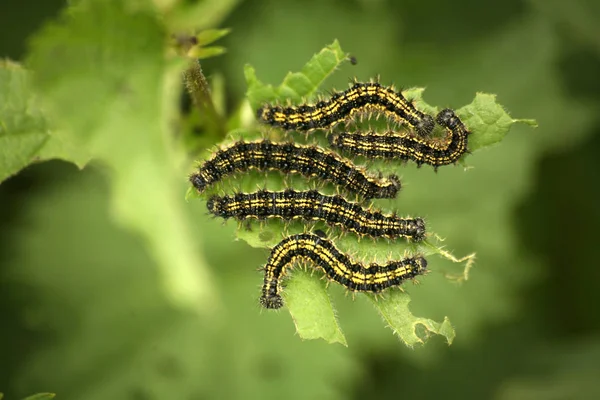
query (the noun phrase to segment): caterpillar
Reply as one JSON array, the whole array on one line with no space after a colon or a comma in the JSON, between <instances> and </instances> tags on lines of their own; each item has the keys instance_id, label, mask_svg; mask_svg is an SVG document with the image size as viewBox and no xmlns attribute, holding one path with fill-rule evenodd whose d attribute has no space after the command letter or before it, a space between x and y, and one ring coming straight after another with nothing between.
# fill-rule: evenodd
<instances>
[{"instance_id":1,"label":"caterpillar","mask_svg":"<svg viewBox=\"0 0 600 400\"><path fill-rule=\"evenodd\" d=\"M368 158L376 158L410 160L415 161L419 167L423 164L430 164L436 169L440 166L456 163L468 150L468 137L470 133L452 109L444 109L436 115L436 122L447 130L446 138L440 142L433 140L411 135L407 133L399 134L378 134L373 132L361 133L343 132L329 136L330 147L355 155L364 156Z\"/></svg>"},{"instance_id":2,"label":"caterpillar","mask_svg":"<svg viewBox=\"0 0 600 400\"><path fill-rule=\"evenodd\" d=\"M322 194L316 190L298 191L291 189L277 192L263 190L253 193L237 193L232 196L213 196L208 199L207 206L209 212L224 219L233 218L240 220L253 218L261 220L268 218L281 218L285 220L300 219L309 220L321 220L330 225L336 225L362 236L395 238L403 237L412 241L422 241L425 236L425 222L420 218L400 218L394 214L386 215L379 211L371 211L356 203L350 202L338 195L331 196Z\"/></svg>"},{"instance_id":3,"label":"caterpillar","mask_svg":"<svg viewBox=\"0 0 600 400\"><path fill-rule=\"evenodd\" d=\"M314 177L331 182L368 199L377 198L394 198L400 188L400 181L396 175L391 175L386 178L378 178L368 174L363 168L357 166L330 150L324 149L317 146L295 144L290 142L280 143L264 140L252 142L239 141L224 149L220 150L200 166L197 172L190 175L189 180L200 194L209 186L220 180L225 176L237 172L244 172L251 169L262 170L278 170L284 174L295 173L308 177Z\"/></svg>"},{"instance_id":4,"label":"caterpillar","mask_svg":"<svg viewBox=\"0 0 600 400\"><path fill-rule=\"evenodd\" d=\"M426 136L433 130L435 123L433 117L418 110L399 92L375 82L362 83L358 82L344 92L335 92L328 101L320 101L313 105L302 105L295 107L288 107L265 105L258 109L256 118L263 123L288 130L306 131L321 128L329 128L341 122L351 119L356 115L372 111L381 113L402 124L409 124L419 135Z\"/></svg>"},{"instance_id":5,"label":"caterpillar","mask_svg":"<svg viewBox=\"0 0 600 400\"><path fill-rule=\"evenodd\" d=\"M281 280L285 274L288 267L299 259L305 259L310 261L317 267L323 270L328 278L339 283L352 291L378 293L390 287L400 286L404 281L424 274L427 270L427 261L421 256L412 257L390 262L384 265L373 263L368 265L358 262L352 262L347 255L339 251L331 241L319 235L312 233L304 233L287 237L273 248L265 266L265 272L260 303L263 307L270 309L277 309L283 307Z\"/></svg>"}]
</instances>

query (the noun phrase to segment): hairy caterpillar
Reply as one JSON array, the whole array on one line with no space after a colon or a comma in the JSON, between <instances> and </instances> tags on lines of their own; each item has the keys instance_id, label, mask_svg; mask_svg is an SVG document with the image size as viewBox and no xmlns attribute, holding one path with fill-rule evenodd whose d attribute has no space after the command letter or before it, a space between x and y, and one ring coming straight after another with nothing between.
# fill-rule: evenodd
<instances>
[{"instance_id":1,"label":"hairy caterpillar","mask_svg":"<svg viewBox=\"0 0 600 400\"><path fill-rule=\"evenodd\" d=\"M331 147L341 150L353 155L363 156L369 158L377 158L407 160L413 160L419 165L428 164L436 168L440 166L456 163L468 150L468 137L470 133L452 109L444 109L436 115L436 122L447 130L446 138L441 142L416 136L412 136L407 133L399 134L388 134L344 132L330 135L329 139Z\"/></svg>"},{"instance_id":2,"label":"hairy caterpillar","mask_svg":"<svg viewBox=\"0 0 600 400\"><path fill-rule=\"evenodd\" d=\"M285 174L294 173L331 182L367 199L378 198L394 198L400 188L400 181L396 175L391 175L385 178L377 177L367 174L364 168L359 167L332 151L316 146L295 144L290 142L280 143L265 140L252 142L239 141L224 149L219 150L199 167L198 171L190 175L189 180L197 190L201 193L209 186L219 181L227 175L252 169L261 170L277 170Z\"/></svg>"},{"instance_id":3,"label":"hairy caterpillar","mask_svg":"<svg viewBox=\"0 0 600 400\"><path fill-rule=\"evenodd\" d=\"M324 195L315 190L302 191L288 190L275 192L264 190L253 193L237 193L232 196L211 196L207 202L207 208L211 214L227 219L232 218L243 220L253 218L261 220L268 218L280 218L286 220L298 219L323 221L330 225L336 225L362 236L395 238L402 237L414 241L422 241L425 236L425 222L420 218L401 218L395 215L386 215L379 211L374 211L367 209L356 203L350 202L338 195Z\"/></svg>"},{"instance_id":4,"label":"hairy caterpillar","mask_svg":"<svg viewBox=\"0 0 600 400\"><path fill-rule=\"evenodd\" d=\"M418 110L400 93L389 87L385 87L376 82L362 83L357 83L345 91L334 93L328 101L320 101L313 105L302 105L294 107L286 107L274 105L265 105L257 111L257 118L263 123L288 130L308 131L314 129L332 127L341 122L351 119L355 116L373 111L381 113L401 124L407 124L423 136L427 135L433 130L435 123L433 117Z\"/></svg>"},{"instance_id":5,"label":"hairy caterpillar","mask_svg":"<svg viewBox=\"0 0 600 400\"><path fill-rule=\"evenodd\" d=\"M352 262L347 255L339 251L331 241L313 233L304 233L287 237L273 248L265 267L265 273L260 304L266 308L275 309L283 307L283 300L281 296L281 280L287 269L296 261L300 259L308 260L317 267L323 270L328 278L341 284L351 291L366 292L380 292L387 288L401 285L405 281L423 274L427 271L427 261L421 256L412 257L390 262L384 265L373 263L366 265L359 262Z\"/></svg>"}]
</instances>

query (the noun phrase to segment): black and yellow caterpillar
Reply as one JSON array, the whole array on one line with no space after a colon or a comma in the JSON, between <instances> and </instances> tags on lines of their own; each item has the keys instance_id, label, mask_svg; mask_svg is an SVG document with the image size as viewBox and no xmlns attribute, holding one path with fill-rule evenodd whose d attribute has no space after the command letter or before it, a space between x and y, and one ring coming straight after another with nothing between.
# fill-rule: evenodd
<instances>
[{"instance_id":1,"label":"black and yellow caterpillar","mask_svg":"<svg viewBox=\"0 0 600 400\"><path fill-rule=\"evenodd\" d=\"M275 309L283 307L281 280L285 275L287 270L298 260L306 260L311 262L315 267L323 270L328 278L342 285L352 291L377 293L391 287L399 286L405 281L424 274L427 270L427 261L421 256L417 256L389 262L384 265L373 263L366 265L360 262L354 262L345 254L338 250L331 241L319 235L311 233L304 233L287 237L273 248L264 269L264 281L260 303L264 308Z\"/></svg>"},{"instance_id":2,"label":"black and yellow caterpillar","mask_svg":"<svg viewBox=\"0 0 600 400\"><path fill-rule=\"evenodd\" d=\"M264 190L253 193L236 193L231 196L213 196L208 199L207 206L209 212L216 216L226 219L233 218L237 220L277 218L286 220L301 219L308 221L323 221L327 224L337 226L362 236L395 238L401 237L414 241L422 241L425 236L425 222L420 218L401 218L393 214L384 214L377 210L366 209L358 203L351 202L338 195L324 195L315 190L299 191L289 189L276 192Z\"/></svg>"}]
</instances>

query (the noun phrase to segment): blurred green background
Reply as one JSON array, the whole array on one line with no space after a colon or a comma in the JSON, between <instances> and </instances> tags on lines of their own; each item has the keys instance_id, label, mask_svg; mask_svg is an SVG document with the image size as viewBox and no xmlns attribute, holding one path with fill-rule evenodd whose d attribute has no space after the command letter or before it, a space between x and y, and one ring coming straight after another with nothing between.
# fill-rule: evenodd
<instances>
[{"instance_id":1,"label":"blurred green background","mask_svg":"<svg viewBox=\"0 0 600 400\"><path fill-rule=\"evenodd\" d=\"M448 315L458 334L450 348L437 336L421 348L407 349L389 331L365 299L345 297L339 288L331 288L349 347L298 339L288 312L261 312L256 300L262 277L256 270L269 254L233 240L235 225L206 218L202 201L194 200L186 205L223 302L215 316L203 317L173 307L164 296L156 263L140 238L114 223L109 210L109 187L103 166L92 164L82 170L57 160L32 166L0 185L0 390L11 400L44 390L57 393L59 399L272 399L397 398L527 399L600 399L600 267L594 245L600 223L600 187L594 177L600 173L600 6L597 0L405 1L226 1L210 27L232 27L232 33L220 42L229 52L202 64L208 76L224 75L228 108L232 111L245 95L243 64L252 63L261 79L277 85L288 71L297 71L316 52L336 38L359 62L342 68L324 86L342 88L351 76L364 80L379 74L384 84L427 87L424 100L439 107L458 108L470 102L477 91L493 93L515 118L536 118L540 128L515 127L501 144L466 158L473 169L445 168L436 174L430 169L402 168L405 190L395 206L406 213L423 215L457 255L477 251L478 259L469 281L458 287L434 271L453 268L441 259L430 260L434 272L423 279L420 287L409 287L414 314L439 320ZM27 53L27 38L63 7L62 1L4 0L0 5L0 56L20 60Z\"/></svg>"}]
</instances>

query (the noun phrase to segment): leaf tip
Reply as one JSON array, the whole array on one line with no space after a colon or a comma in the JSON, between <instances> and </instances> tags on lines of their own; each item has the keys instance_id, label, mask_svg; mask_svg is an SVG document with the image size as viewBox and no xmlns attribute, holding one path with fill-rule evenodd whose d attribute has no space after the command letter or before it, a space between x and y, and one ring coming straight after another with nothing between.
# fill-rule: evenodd
<instances>
[{"instance_id":1,"label":"leaf tip","mask_svg":"<svg viewBox=\"0 0 600 400\"><path fill-rule=\"evenodd\" d=\"M332 337L328 338L323 338L330 344L335 344L337 343L347 348L348 346L347 341L344 335L340 332L340 334L338 334Z\"/></svg>"},{"instance_id":2,"label":"leaf tip","mask_svg":"<svg viewBox=\"0 0 600 400\"><path fill-rule=\"evenodd\" d=\"M539 124L538 124L537 120L533 119L513 119L513 123L521 123L529 126L533 128L538 128Z\"/></svg>"},{"instance_id":3,"label":"leaf tip","mask_svg":"<svg viewBox=\"0 0 600 400\"><path fill-rule=\"evenodd\" d=\"M251 65L249 64L245 64L244 67L244 74L248 87L249 85L258 83L258 81L255 68Z\"/></svg>"},{"instance_id":4,"label":"leaf tip","mask_svg":"<svg viewBox=\"0 0 600 400\"><path fill-rule=\"evenodd\" d=\"M456 335L456 333L448 317L446 316L439 329L440 334L444 336L446 339L448 346L452 345Z\"/></svg>"}]
</instances>

